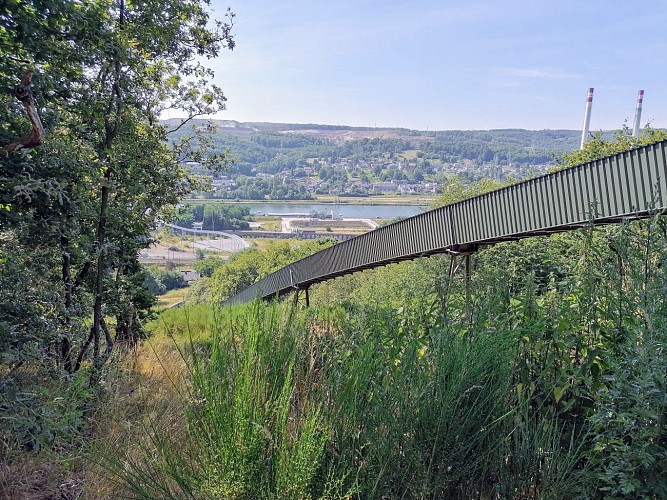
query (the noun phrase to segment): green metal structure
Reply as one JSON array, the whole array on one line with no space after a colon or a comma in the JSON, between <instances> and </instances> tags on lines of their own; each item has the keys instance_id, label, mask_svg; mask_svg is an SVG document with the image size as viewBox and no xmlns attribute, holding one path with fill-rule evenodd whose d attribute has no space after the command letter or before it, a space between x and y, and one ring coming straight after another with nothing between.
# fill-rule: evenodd
<instances>
[{"instance_id":1,"label":"green metal structure","mask_svg":"<svg viewBox=\"0 0 667 500\"><path fill-rule=\"evenodd\" d=\"M587 225L601 225L648 217L667 209L667 140L656 143L538 177L415 216L356 237L314 254L277 271L227 300L224 305L248 302L259 298L268 300L294 291L307 290L311 285L344 275L393 263L441 253L455 255L470 254L484 245L571 230Z\"/></svg>"}]
</instances>

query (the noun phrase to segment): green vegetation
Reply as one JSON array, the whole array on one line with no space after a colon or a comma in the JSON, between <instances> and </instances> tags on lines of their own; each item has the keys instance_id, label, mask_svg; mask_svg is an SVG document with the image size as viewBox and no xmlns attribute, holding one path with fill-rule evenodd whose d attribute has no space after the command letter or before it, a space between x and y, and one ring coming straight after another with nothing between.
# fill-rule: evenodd
<instances>
[{"instance_id":1,"label":"green vegetation","mask_svg":"<svg viewBox=\"0 0 667 500\"><path fill-rule=\"evenodd\" d=\"M334 244L335 240L322 238L317 240L307 241L297 247L281 241L270 243L264 251L250 249L233 255L225 263L215 267L209 280L198 283L197 292L189 300L196 302L206 302L212 304L218 304L246 288L256 281L291 263Z\"/></svg>"},{"instance_id":2,"label":"green vegetation","mask_svg":"<svg viewBox=\"0 0 667 500\"><path fill-rule=\"evenodd\" d=\"M244 176L239 176L235 178L235 186L226 191L221 192L216 194L216 197L224 199L263 200L311 200L314 198L307 190L303 184L286 183L283 179L275 178L259 178Z\"/></svg>"},{"instance_id":3,"label":"green vegetation","mask_svg":"<svg viewBox=\"0 0 667 500\"><path fill-rule=\"evenodd\" d=\"M49 0L37 2L3 2L0 6L0 238L0 461L3 465L0 497L26 498L34 494L27 490L13 492L7 481L26 479L11 466L26 453L63 453L34 459L44 464L67 463L67 453L76 456L80 447L91 439L92 422L103 418L95 410L115 381L110 361L145 335L143 328L155 298L144 286L145 274L137 259L140 250L152 244L151 234L159 220L166 220L180 198L203 184L180 161L183 157L202 158L204 143L185 136L167 145L168 130L157 121L166 108L182 109L186 119L223 110L225 99L220 89L208 83L211 73L199 62L233 46L230 21L211 25L205 4L195 0L101 1ZM209 157L214 165L225 165L225 156Z\"/></svg>"},{"instance_id":4,"label":"green vegetation","mask_svg":"<svg viewBox=\"0 0 667 500\"><path fill-rule=\"evenodd\" d=\"M471 182L466 182L460 177L452 177L443 187L443 192L431 204L432 208L448 205L465 199L483 194L506 186L512 184L511 179L504 182L495 181L490 179L483 179L479 181Z\"/></svg>"},{"instance_id":5,"label":"green vegetation","mask_svg":"<svg viewBox=\"0 0 667 500\"><path fill-rule=\"evenodd\" d=\"M558 155L576 148L580 132L568 130L549 130L537 131L519 130L453 131L421 132L400 129L386 130L383 137L365 137L369 129L318 125L263 124L241 124L233 128L220 127L215 140L219 150L229 148L236 161L229 172L250 176L253 171L272 174L285 170L293 171L307 167L318 167L318 163L309 163L310 159L326 158L330 164L342 159L362 159L367 160L389 158L400 153L405 159L416 160L421 164L428 160L449 163L471 160L483 162L496 160L498 164L517 163L526 165L552 162L554 153ZM360 138L353 140L341 140L335 133L345 133L351 131L358 133ZM328 130L330 134L308 134L313 130Z\"/></svg>"},{"instance_id":6,"label":"green vegetation","mask_svg":"<svg viewBox=\"0 0 667 500\"><path fill-rule=\"evenodd\" d=\"M195 264L205 276L188 290L186 308L165 311L148 327L152 337L132 355L122 356L107 365L106 378L91 385L86 369L67 379L40 374L3 395L3 440L10 465L47 452L65 463L83 464L90 497L173 498L615 498L660 498L667 495L667 403L664 397L667 387L667 307L667 221L658 215L648 220L500 244L475 253L470 283L459 273L449 276L450 258L443 256L392 265L319 284L311 289L309 309L300 308L290 298L274 306L258 303L219 310L216 304L262 277L333 242L309 241L296 248L286 241L242 252L227 260L207 256ZM468 184L454 179L439 202L448 203L498 187L491 181ZM147 273L158 285L172 274L151 267ZM81 447L81 434L94 428L96 446ZM28 345L7 346L2 354L29 353ZM67 465L60 465L53 480L66 485ZM64 457L83 448L87 461ZM4 479L3 490L18 491L10 479ZM12 265L16 254L6 253L4 263Z\"/></svg>"},{"instance_id":7,"label":"green vegetation","mask_svg":"<svg viewBox=\"0 0 667 500\"><path fill-rule=\"evenodd\" d=\"M207 204L193 204L179 209L172 219L172 223L179 226L188 228L192 227L193 222L203 222L202 229L207 230L241 230L250 228L248 221L250 214L249 208L239 205Z\"/></svg>"},{"instance_id":8,"label":"green vegetation","mask_svg":"<svg viewBox=\"0 0 667 500\"><path fill-rule=\"evenodd\" d=\"M322 192L359 196L372 180L445 181L452 176L436 167L461 161L461 178L450 181L439 203L449 203L507 182L506 166L546 160L548 142L569 151L573 133L509 131L421 133L394 129L387 138L362 137L337 144L334 127L322 127L331 137L314 139L305 126L249 124L229 140L216 136L206 141L204 122L188 120L224 109L224 97L201 62L234 45L231 22L211 23L205 3L197 0L43 0L0 4L0 89L18 88L0 95L0 494L8 498L474 498L667 498L667 222L662 218L498 245L476 253L470 279L448 274L449 260L435 257L348 276L312 287L309 310L291 301L220 309L218 303L259 279L334 242L278 243L240 253L225 261L198 253L197 267L205 276L188 290L189 307L154 315L155 293L183 285L181 274L139 265L138 252L151 245L159 220L170 220L180 198L205 186L197 176L228 164L227 147L237 156L232 174L288 172L295 180L312 174ZM242 227L247 209L201 205L181 211L182 223L202 220L207 228ZM597 136L583 151L564 156L566 163L586 160L665 136L649 129L638 142L622 131L612 142ZM264 196L280 198L304 194L283 176ZM188 118L159 124L163 110L180 107ZM186 159L198 164L196 172L183 166ZM490 174L495 180L470 183Z\"/></svg>"},{"instance_id":9,"label":"green vegetation","mask_svg":"<svg viewBox=\"0 0 667 500\"><path fill-rule=\"evenodd\" d=\"M439 257L394 265L320 284L311 292L311 308L301 310L289 301L277 305L251 304L221 310L214 307L168 311L155 326L157 338L167 334L183 356L187 383L181 386L183 410L180 432L166 432L155 422L128 463L122 449L103 464L130 495L143 498L346 498L484 498L497 495L503 498L662 498L667 492L666 360L667 314L663 299L666 288L667 225L661 217L641 222L498 245L476 254L469 305L464 276L447 276L448 259Z\"/></svg>"},{"instance_id":10,"label":"green vegetation","mask_svg":"<svg viewBox=\"0 0 667 500\"><path fill-rule=\"evenodd\" d=\"M544 171L563 153L571 150L577 142L578 133L574 131L537 131L515 130L421 132L395 129L354 129L312 125L307 127L272 124L243 124L226 122L218 130L213 143L217 151L228 151L236 159L223 179L219 179L215 190L198 194L202 198L257 200L304 200L325 196L336 196L350 199L393 193L414 196L430 195L452 175L462 176L468 182L488 178L504 181L509 177L524 178Z\"/></svg>"},{"instance_id":11,"label":"green vegetation","mask_svg":"<svg viewBox=\"0 0 667 500\"><path fill-rule=\"evenodd\" d=\"M568 166L578 165L593 160L625 151L644 145L659 141L667 138L667 131L660 129L653 129L647 124L637 139L633 137L630 130L625 126L620 130L614 132L611 139L606 137L601 133L595 133L582 150L576 150L563 155L563 165Z\"/></svg>"},{"instance_id":12,"label":"green vegetation","mask_svg":"<svg viewBox=\"0 0 667 500\"><path fill-rule=\"evenodd\" d=\"M186 285L183 275L180 271L171 271L165 270L157 266L150 266L146 268L147 274L144 284L145 287L156 295L161 295L168 291L185 287Z\"/></svg>"}]
</instances>

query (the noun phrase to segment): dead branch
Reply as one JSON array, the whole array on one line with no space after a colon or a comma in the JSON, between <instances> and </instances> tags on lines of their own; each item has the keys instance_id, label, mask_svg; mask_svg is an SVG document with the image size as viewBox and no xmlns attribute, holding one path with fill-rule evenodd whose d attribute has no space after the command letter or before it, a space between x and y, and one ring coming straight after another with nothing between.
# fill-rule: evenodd
<instances>
[{"instance_id":1,"label":"dead branch","mask_svg":"<svg viewBox=\"0 0 667 500\"><path fill-rule=\"evenodd\" d=\"M15 97L23 104L32 125L31 132L19 139L14 141L3 147L0 150L7 157L12 153L24 148L34 148L42 143L46 133L38 114L30 88L32 78L33 74L31 70L26 70L23 75L20 85L15 88Z\"/></svg>"}]
</instances>

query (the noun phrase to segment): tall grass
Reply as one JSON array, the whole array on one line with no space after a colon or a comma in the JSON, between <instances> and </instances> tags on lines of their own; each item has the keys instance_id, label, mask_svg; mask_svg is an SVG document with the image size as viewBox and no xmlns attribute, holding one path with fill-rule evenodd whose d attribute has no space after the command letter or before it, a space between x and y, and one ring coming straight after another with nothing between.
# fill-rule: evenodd
<instances>
[{"instance_id":1,"label":"tall grass","mask_svg":"<svg viewBox=\"0 0 667 500\"><path fill-rule=\"evenodd\" d=\"M362 498L489 498L501 492L509 498L539 496L545 491L564 491L581 450L575 443L563 449L561 431L557 420L533 418L527 405L519 405L513 383L513 364L517 341L511 333L476 329L461 332L461 326L437 314L428 322L420 311L386 311L368 315L365 322L356 326L357 330L345 331L328 355L329 359L327 378L331 399L326 406L330 435L326 465L330 476L346 478L340 493L355 491ZM559 467L551 466L549 456L557 458Z\"/></svg>"},{"instance_id":2,"label":"tall grass","mask_svg":"<svg viewBox=\"0 0 667 500\"><path fill-rule=\"evenodd\" d=\"M131 498L307 498L322 457L326 440L320 408L305 392L296 390L309 368L296 364L305 360L309 339L305 318L290 314L282 315L282 309L255 304L251 307L212 314L205 326L208 336L189 330L191 318L188 309L183 310L181 324L173 323L166 333L172 335L187 365L188 381L181 389L186 420L178 436L160 427L160 418L155 421L131 458L115 456L101 461Z\"/></svg>"},{"instance_id":3,"label":"tall grass","mask_svg":"<svg viewBox=\"0 0 667 500\"><path fill-rule=\"evenodd\" d=\"M545 457L558 453L557 422L533 422L518 412L512 382L512 362L516 341L510 335L478 331L462 334L459 327L439 316L426 323L421 312L378 309L351 318L342 310L313 309L304 311L285 305L253 304L195 317L188 308L165 318L163 326L187 363L187 382L182 386L183 422L164 429L156 418L129 457L118 454L103 463L130 498L466 498L532 490L563 478L546 472ZM521 449L524 458L520 468L516 459L507 459ZM195 332L188 325L198 325Z\"/></svg>"}]
</instances>

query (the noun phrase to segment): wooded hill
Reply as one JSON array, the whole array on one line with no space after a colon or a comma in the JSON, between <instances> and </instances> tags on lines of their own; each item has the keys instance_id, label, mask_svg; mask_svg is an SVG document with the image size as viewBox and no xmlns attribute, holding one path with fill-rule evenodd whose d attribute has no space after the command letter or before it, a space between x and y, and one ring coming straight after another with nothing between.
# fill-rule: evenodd
<instances>
[{"instance_id":1,"label":"wooded hill","mask_svg":"<svg viewBox=\"0 0 667 500\"><path fill-rule=\"evenodd\" d=\"M396 128L373 128L304 124L246 123L231 121L213 120L214 130L211 143L218 151L228 148L235 162L230 169L231 174L250 175L254 172L273 173L305 166L310 158L325 158L332 162L342 159L363 159L368 161L411 151L420 158L449 163L471 160L481 162L492 162L499 165L516 164L525 165L549 163L576 148L580 138L580 132L575 130L546 130L534 131L518 129L508 129L481 131L452 130L448 131L418 131ZM178 140L180 136L205 127L207 122L203 120L197 120L175 133L173 139ZM166 120L167 125L172 124L172 120Z\"/></svg>"}]
</instances>

